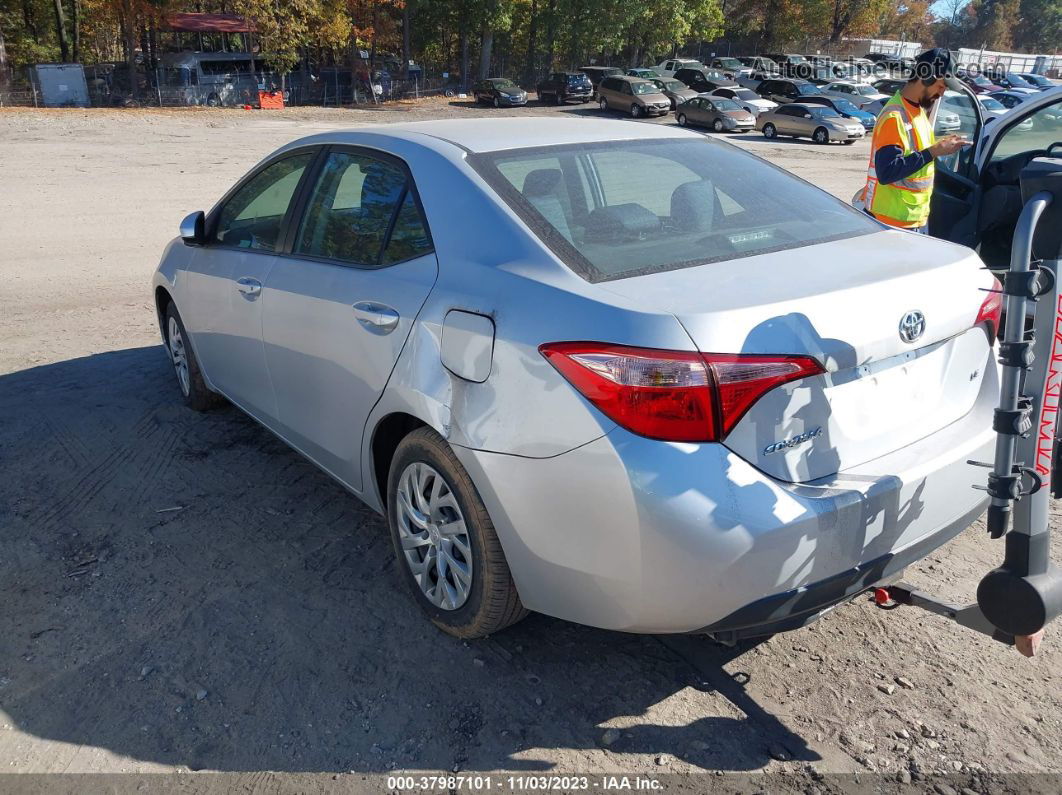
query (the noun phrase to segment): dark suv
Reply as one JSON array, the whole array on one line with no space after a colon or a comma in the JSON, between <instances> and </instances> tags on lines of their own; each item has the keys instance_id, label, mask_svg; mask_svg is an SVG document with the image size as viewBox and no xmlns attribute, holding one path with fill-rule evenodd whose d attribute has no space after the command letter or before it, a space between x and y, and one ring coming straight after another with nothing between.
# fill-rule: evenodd
<instances>
[{"instance_id":1,"label":"dark suv","mask_svg":"<svg viewBox=\"0 0 1062 795\"><path fill-rule=\"evenodd\" d=\"M622 76L624 70L614 67L592 66L580 67L579 71L588 77L595 91L604 77L617 75Z\"/></svg>"},{"instance_id":2,"label":"dark suv","mask_svg":"<svg viewBox=\"0 0 1062 795\"><path fill-rule=\"evenodd\" d=\"M576 73L551 73L548 78L537 85L537 92L540 102L551 101L555 104L560 104L572 101L589 102L592 98L594 89L590 80L586 74L580 72Z\"/></svg>"},{"instance_id":3,"label":"dark suv","mask_svg":"<svg viewBox=\"0 0 1062 795\"><path fill-rule=\"evenodd\" d=\"M713 70L682 68L675 72L673 77L699 93L709 92L721 87L738 87L737 83L727 78L720 72Z\"/></svg>"},{"instance_id":4,"label":"dark suv","mask_svg":"<svg viewBox=\"0 0 1062 795\"><path fill-rule=\"evenodd\" d=\"M798 97L821 95L821 92L817 86L809 81L805 81L789 79L768 79L761 82L754 90L763 98L782 104L796 101Z\"/></svg>"}]
</instances>

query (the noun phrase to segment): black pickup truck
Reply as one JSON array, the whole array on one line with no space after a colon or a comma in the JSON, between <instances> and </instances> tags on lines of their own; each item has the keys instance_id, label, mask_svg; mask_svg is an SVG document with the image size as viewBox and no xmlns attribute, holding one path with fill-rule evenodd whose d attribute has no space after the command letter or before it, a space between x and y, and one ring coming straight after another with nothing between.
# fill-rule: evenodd
<instances>
[{"instance_id":1,"label":"black pickup truck","mask_svg":"<svg viewBox=\"0 0 1062 795\"><path fill-rule=\"evenodd\" d=\"M574 73L563 72L550 74L548 78L537 85L537 92L540 102L552 101L555 105L572 101L589 102L593 96L593 86L587 75L583 73Z\"/></svg>"}]
</instances>

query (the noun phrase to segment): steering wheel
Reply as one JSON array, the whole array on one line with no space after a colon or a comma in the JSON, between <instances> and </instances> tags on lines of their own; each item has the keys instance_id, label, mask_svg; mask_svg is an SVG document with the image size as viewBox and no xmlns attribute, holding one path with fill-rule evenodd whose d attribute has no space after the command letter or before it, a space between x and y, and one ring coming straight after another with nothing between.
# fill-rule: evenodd
<instances>
[{"instance_id":1,"label":"steering wheel","mask_svg":"<svg viewBox=\"0 0 1062 795\"><path fill-rule=\"evenodd\" d=\"M1057 149L1055 148L1062 149L1062 141L1056 141L1051 144L1045 151L1045 155L1049 157L1054 156L1052 153Z\"/></svg>"}]
</instances>

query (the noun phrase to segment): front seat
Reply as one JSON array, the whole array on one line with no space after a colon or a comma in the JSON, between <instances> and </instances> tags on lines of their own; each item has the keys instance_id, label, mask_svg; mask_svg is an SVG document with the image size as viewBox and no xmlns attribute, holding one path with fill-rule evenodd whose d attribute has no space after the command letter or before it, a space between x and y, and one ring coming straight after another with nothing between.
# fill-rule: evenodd
<instances>
[{"instance_id":1,"label":"front seat","mask_svg":"<svg viewBox=\"0 0 1062 795\"><path fill-rule=\"evenodd\" d=\"M711 182L707 180L700 180L681 184L673 192L670 204L670 215L673 226L680 232L695 233L712 233L717 210L718 198Z\"/></svg>"},{"instance_id":2,"label":"front seat","mask_svg":"<svg viewBox=\"0 0 1062 795\"><path fill-rule=\"evenodd\" d=\"M567 205L563 182L563 175L561 169L536 169L526 175L523 183L522 194L547 222L552 226L571 243L573 236L565 209Z\"/></svg>"}]
</instances>

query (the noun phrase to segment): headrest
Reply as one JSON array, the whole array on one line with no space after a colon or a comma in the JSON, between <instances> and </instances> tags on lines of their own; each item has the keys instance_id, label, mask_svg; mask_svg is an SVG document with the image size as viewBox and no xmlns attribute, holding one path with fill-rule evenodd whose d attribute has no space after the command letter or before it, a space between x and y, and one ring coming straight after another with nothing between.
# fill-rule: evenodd
<instances>
[{"instance_id":1,"label":"headrest","mask_svg":"<svg viewBox=\"0 0 1062 795\"><path fill-rule=\"evenodd\" d=\"M659 231L661 224L659 218L647 208L636 203L623 204L597 208L589 214L587 222L587 237L596 240L618 239L623 240L636 239L647 233Z\"/></svg>"},{"instance_id":2,"label":"headrest","mask_svg":"<svg viewBox=\"0 0 1062 795\"><path fill-rule=\"evenodd\" d=\"M562 173L560 169L537 169L530 172L525 176L522 193L527 197L542 196L555 193L560 185L562 178Z\"/></svg>"}]
</instances>

